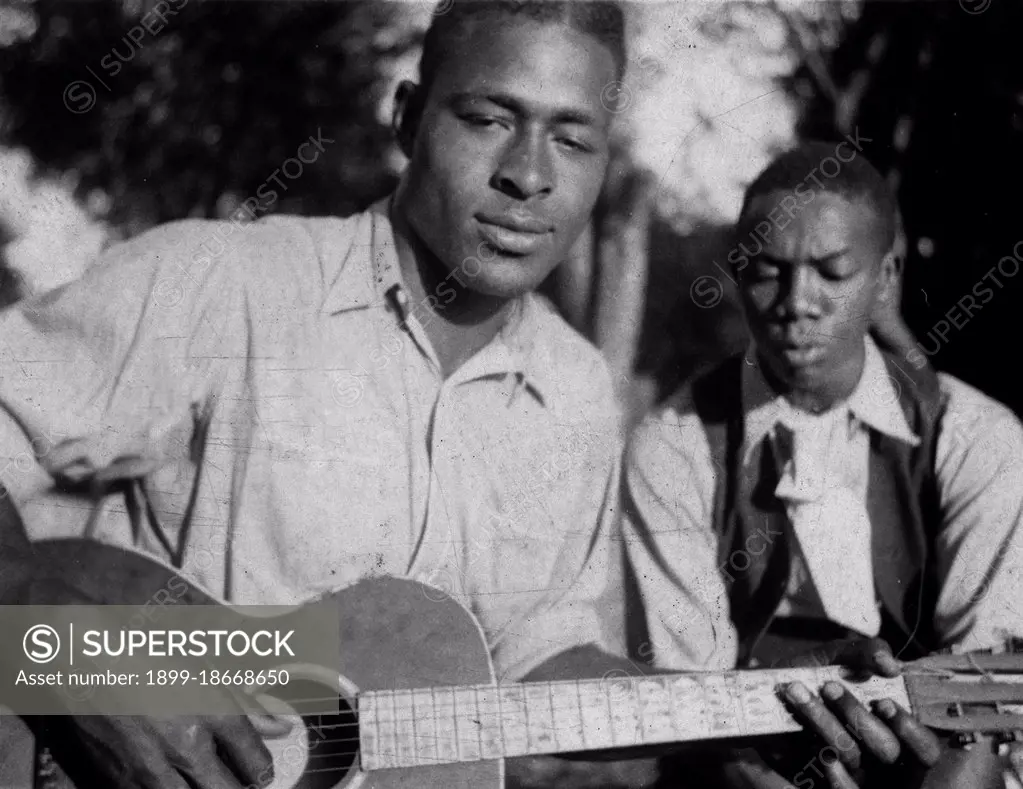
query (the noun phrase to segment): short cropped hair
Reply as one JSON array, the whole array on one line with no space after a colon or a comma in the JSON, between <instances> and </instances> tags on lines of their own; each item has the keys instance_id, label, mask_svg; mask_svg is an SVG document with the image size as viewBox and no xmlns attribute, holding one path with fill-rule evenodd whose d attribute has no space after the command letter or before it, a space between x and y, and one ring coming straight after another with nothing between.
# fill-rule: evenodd
<instances>
[{"instance_id":1,"label":"short cropped hair","mask_svg":"<svg viewBox=\"0 0 1023 789\"><path fill-rule=\"evenodd\" d=\"M576 31L592 37L607 47L615 58L617 69L617 79L621 80L627 62L624 13L618 3L606 0L477 0L440 0L425 36L419 68L421 87L427 92L445 54L453 48L447 43L464 33L467 26L487 16L521 17L545 24L554 23L566 24Z\"/></svg>"},{"instance_id":2,"label":"short cropped hair","mask_svg":"<svg viewBox=\"0 0 1023 789\"><path fill-rule=\"evenodd\" d=\"M847 143L845 147L854 153L847 162L836 157L837 147L841 141L829 142L816 140L804 142L774 159L746 190L740 217L745 217L754 199L778 191L793 191L802 184L809 190L821 189L826 192L844 197L851 201L863 201L868 203L878 218L885 248L891 248L895 241L897 205L894 194L886 181L861 152ZM830 158L838 167L838 172L831 175L821 169L824 161Z\"/></svg>"}]
</instances>

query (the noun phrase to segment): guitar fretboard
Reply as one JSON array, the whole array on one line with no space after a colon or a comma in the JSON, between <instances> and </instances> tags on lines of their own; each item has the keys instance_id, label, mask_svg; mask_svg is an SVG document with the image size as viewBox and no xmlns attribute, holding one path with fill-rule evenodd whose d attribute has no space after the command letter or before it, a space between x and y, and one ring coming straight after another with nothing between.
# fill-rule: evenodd
<instances>
[{"instance_id":1,"label":"guitar fretboard","mask_svg":"<svg viewBox=\"0 0 1023 789\"><path fill-rule=\"evenodd\" d=\"M873 677L865 682L849 683L835 667L817 668L626 677L564 682L485 685L368 692L360 694L358 704L362 769L369 771L530 755L551 754L793 732L802 728L785 707L777 694L778 685L798 680L814 689L831 680L841 680L865 704L886 697L910 708L904 680Z\"/></svg>"}]
</instances>

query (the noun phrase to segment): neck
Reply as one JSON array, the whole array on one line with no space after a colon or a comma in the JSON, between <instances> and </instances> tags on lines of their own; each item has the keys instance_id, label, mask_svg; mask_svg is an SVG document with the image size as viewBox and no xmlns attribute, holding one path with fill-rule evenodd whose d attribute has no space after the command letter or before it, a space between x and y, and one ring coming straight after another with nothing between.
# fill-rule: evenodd
<instances>
[{"instance_id":1,"label":"neck","mask_svg":"<svg viewBox=\"0 0 1023 789\"><path fill-rule=\"evenodd\" d=\"M865 352L861 346L857 353L851 355L816 381L810 380L805 383L797 379L786 381L772 370L771 365L761 356L761 368L770 386L779 394L785 397L793 407L810 413L819 414L823 413L849 398L855 390L862 376L865 362Z\"/></svg>"},{"instance_id":2,"label":"neck","mask_svg":"<svg viewBox=\"0 0 1023 789\"><path fill-rule=\"evenodd\" d=\"M408 221L398 196L392 205L391 218L400 270L410 297L409 311L416 316L428 336L447 376L493 339L505 324L516 304L518 299L487 295L467 287L465 276L446 267L423 243Z\"/></svg>"},{"instance_id":3,"label":"neck","mask_svg":"<svg viewBox=\"0 0 1023 789\"><path fill-rule=\"evenodd\" d=\"M368 770L524 756L655 746L697 740L759 736L799 731L801 727L777 694L778 685L798 680L813 686L844 677L841 668L829 666L745 672L673 674L516 684L482 685L365 692L359 695L362 766ZM903 679L870 679L871 699L887 695L912 710Z\"/></svg>"}]
</instances>

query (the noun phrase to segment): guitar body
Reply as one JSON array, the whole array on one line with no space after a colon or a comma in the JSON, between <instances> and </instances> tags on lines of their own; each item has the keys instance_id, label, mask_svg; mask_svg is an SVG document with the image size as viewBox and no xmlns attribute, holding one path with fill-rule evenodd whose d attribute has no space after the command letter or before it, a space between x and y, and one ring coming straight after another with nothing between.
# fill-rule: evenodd
<instances>
[{"instance_id":1,"label":"guitar body","mask_svg":"<svg viewBox=\"0 0 1023 789\"><path fill-rule=\"evenodd\" d=\"M330 681L338 682L353 709L355 692L433 686L487 684L495 681L493 668L482 631L468 610L439 590L411 580L385 577L361 581L331 595L339 613L341 663L336 676L326 677L297 668L290 669L292 679L282 692L300 698L336 692ZM275 761L274 789L499 789L503 786L503 760L363 772L357 768L350 738L331 734L356 722L349 711L335 721L308 720L294 727L286 739L266 741ZM142 605L179 576L174 570L140 554L91 541L64 539L35 543L36 554L46 571L35 579L49 586L66 583L100 603ZM174 602L178 604L219 604L189 582L189 590ZM284 695L266 704L273 711L301 710Z\"/></svg>"},{"instance_id":2,"label":"guitar body","mask_svg":"<svg viewBox=\"0 0 1023 789\"><path fill-rule=\"evenodd\" d=\"M458 603L440 591L414 581L387 577L362 581L334 594L340 618L341 677L360 691L413 688L418 687L493 683L495 679L488 649L476 620ZM497 789L503 786L503 761L496 760L462 764L442 765L405 770L382 770L356 775L342 786L375 789ZM274 789L318 789L335 786L303 781L296 783L274 784ZM316 754L317 746L313 740L311 753Z\"/></svg>"}]
</instances>

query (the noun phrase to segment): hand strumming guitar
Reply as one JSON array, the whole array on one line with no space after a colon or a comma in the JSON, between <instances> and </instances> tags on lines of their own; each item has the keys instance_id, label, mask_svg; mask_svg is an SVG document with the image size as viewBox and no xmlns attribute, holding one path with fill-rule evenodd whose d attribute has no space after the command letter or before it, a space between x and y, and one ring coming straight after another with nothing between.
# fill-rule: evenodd
<instances>
[{"instance_id":1,"label":"hand strumming guitar","mask_svg":"<svg viewBox=\"0 0 1023 789\"><path fill-rule=\"evenodd\" d=\"M121 716L101 715L25 716L26 725L51 749L54 759L77 787L101 786L116 789L252 789L267 786L273 779L273 762L262 738L285 735L291 725L265 716L248 716L240 708L237 716ZM6 588L3 603L25 605L60 605L96 603L93 599L68 584L41 573L36 578L26 575L16 589ZM131 687L109 686L104 694L111 700L116 692L131 693ZM224 689L210 686L209 694L227 693ZM31 563L31 554L22 558Z\"/></svg>"},{"instance_id":2,"label":"hand strumming guitar","mask_svg":"<svg viewBox=\"0 0 1023 789\"><path fill-rule=\"evenodd\" d=\"M273 763L261 737L286 733L287 728L269 719L250 719L243 715L211 717L186 716L158 717L89 715L25 719L35 735L45 738L57 762L77 787L101 786L113 789L254 789L268 786L273 779Z\"/></svg>"}]
</instances>

